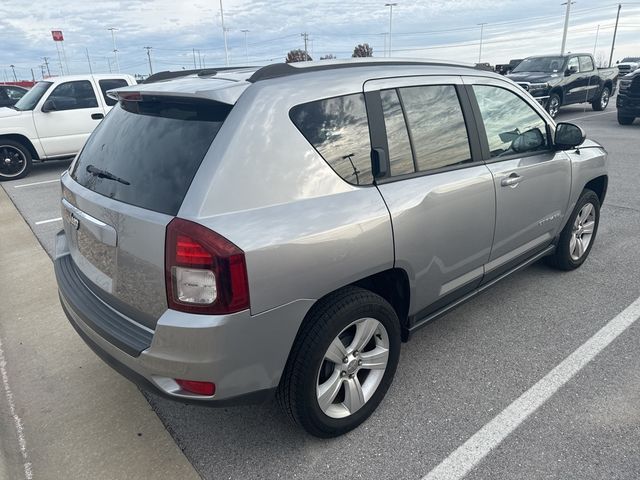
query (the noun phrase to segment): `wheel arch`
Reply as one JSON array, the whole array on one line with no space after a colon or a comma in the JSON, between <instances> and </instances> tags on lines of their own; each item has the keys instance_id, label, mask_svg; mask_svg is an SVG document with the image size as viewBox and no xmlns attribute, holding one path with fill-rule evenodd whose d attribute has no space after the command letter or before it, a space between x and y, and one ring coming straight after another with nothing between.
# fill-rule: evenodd
<instances>
[{"instance_id":1,"label":"wheel arch","mask_svg":"<svg viewBox=\"0 0 640 480\"><path fill-rule=\"evenodd\" d=\"M25 146L29 151L31 155L33 160L40 160L40 157L32 142L25 136L20 134L0 134L0 141L5 140L10 140L18 142Z\"/></svg>"},{"instance_id":2,"label":"wheel arch","mask_svg":"<svg viewBox=\"0 0 640 480\"><path fill-rule=\"evenodd\" d=\"M594 191L598 197L601 205L602 205L606 196L608 184L608 175L602 175L593 179L592 179L585 184L584 189L588 189Z\"/></svg>"},{"instance_id":3,"label":"wheel arch","mask_svg":"<svg viewBox=\"0 0 640 480\"><path fill-rule=\"evenodd\" d=\"M556 94L559 96L561 105L564 103L564 91L562 87L555 87L553 88L552 88L549 94L550 96L554 94Z\"/></svg>"}]
</instances>

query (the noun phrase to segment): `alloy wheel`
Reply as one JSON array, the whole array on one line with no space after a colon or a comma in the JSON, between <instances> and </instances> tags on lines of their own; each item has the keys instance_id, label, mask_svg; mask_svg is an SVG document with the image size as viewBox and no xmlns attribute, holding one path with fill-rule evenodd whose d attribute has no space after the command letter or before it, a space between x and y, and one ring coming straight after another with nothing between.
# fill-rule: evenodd
<instances>
[{"instance_id":1,"label":"alloy wheel","mask_svg":"<svg viewBox=\"0 0 640 480\"><path fill-rule=\"evenodd\" d=\"M557 97L554 97L549 101L548 112L552 118L556 117L559 111L559 101Z\"/></svg>"},{"instance_id":2,"label":"alloy wheel","mask_svg":"<svg viewBox=\"0 0 640 480\"><path fill-rule=\"evenodd\" d=\"M582 207L575 220L570 239L569 250L572 260L577 261L585 254L591 242L595 227L595 209L592 203L587 203Z\"/></svg>"},{"instance_id":3,"label":"alloy wheel","mask_svg":"<svg viewBox=\"0 0 640 480\"><path fill-rule=\"evenodd\" d=\"M610 96L608 89L605 89L602 94L601 97L601 105L602 109L605 109L607 106L609 102Z\"/></svg>"},{"instance_id":4,"label":"alloy wheel","mask_svg":"<svg viewBox=\"0 0 640 480\"><path fill-rule=\"evenodd\" d=\"M317 375L316 395L319 406L326 415L333 418L343 418L355 413L371 399L381 382L388 364L390 343L387 331L382 323L372 318L361 318L351 323L329 345Z\"/></svg>"},{"instance_id":5,"label":"alloy wheel","mask_svg":"<svg viewBox=\"0 0 640 480\"><path fill-rule=\"evenodd\" d=\"M0 145L0 176L7 178L15 177L21 174L27 166L27 159L23 152L19 149L10 145Z\"/></svg>"}]
</instances>

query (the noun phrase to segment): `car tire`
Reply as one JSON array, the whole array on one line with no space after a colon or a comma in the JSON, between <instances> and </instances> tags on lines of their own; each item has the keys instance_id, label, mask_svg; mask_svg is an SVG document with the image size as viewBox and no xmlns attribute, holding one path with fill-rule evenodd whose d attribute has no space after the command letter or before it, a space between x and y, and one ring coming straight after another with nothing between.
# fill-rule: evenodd
<instances>
[{"instance_id":1,"label":"car tire","mask_svg":"<svg viewBox=\"0 0 640 480\"><path fill-rule=\"evenodd\" d=\"M398 362L401 342L399 320L394 310L386 300L370 291L355 287L348 287L331 294L317 303L304 321L291 352L277 391L277 398L281 406L291 419L312 435L322 438L339 436L357 427L367 419L380 403L392 382Z\"/></svg>"},{"instance_id":2,"label":"car tire","mask_svg":"<svg viewBox=\"0 0 640 480\"><path fill-rule=\"evenodd\" d=\"M600 216L600 201L598 195L591 190L585 189L580 195L573 212L561 233L554 254L548 258L548 263L555 268L562 270L572 270L581 266L588 256L595 240L598 228Z\"/></svg>"},{"instance_id":3,"label":"car tire","mask_svg":"<svg viewBox=\"0 0 640 480\"><path fill-rule=\"evenodd\" d=\"M594 111L601 111L605 110L609 103L610 99L610 92L611 92L609 87L605 87L598 95L596 99L592 103L592 107Z\"/></svg>"},{"instance_id":4,"label":"car tire","mask_svg":"<svg viewBox=\"0 0 640 480\"><path fill-rule=\"evenodd\" d=\"M635 117L631 116L627 116L623 115L618 111L617 117L619 125L630 125L634 123Z\"/></svg>"},{"instance_id":5,"label":"car tire","mask_svg":"<svg viewBox=\"0 0 640 480\"><path fill-rule=\"evenodd\" d=\"M32 164L32 157L30 152L22 143L12 140L6 140L0 139L0 181L13 180L19 179L25 177L30 172Z\"/></svg>"},{"instance_id":6,"label":"car tire","mask_svg":"<svg viewBox=\"0 0 640 480\"><path fill-rule=\"evenodd\" d=\"M557 117L560 107L562 103L559 95L553 92L549 97L546 104L546 109L550 116L555 119Z\"/></svg>"}]
</instances>

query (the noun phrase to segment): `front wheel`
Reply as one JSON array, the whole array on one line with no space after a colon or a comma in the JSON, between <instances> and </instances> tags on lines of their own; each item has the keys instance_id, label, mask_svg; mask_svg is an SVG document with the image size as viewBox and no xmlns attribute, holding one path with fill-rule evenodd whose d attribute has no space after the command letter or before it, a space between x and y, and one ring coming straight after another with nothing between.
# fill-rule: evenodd
<instances>
[{"instance_id":1,"label":"front wheel","mask_svg":"<svg viewBox=\"0 0 640 480\"><path fill-rule=\"evenodd\" d=\"M598 111L603 111L608 106L610 98L610 91L609 87L605 87L597 98L592 102L592 106L593 110Z\"/></svg>"},{"instance_id":2,"label":"front wheel","mask_svg":"<svg viewBox=\"0 0 640 480\"><path fill-rule=\"evenodd\" d=\"M573 270L582 265L588 256L595 240L598 228L600 215L600 201L596 193L591 190L585 189L578 200L572 214L560 235L555 253L549 257L549 263L556 268L563 270Z\"/></svg>"},{"instance_id":3,"label":"front wheel","mask_svg":"<svg viewBox=\"0 0 640 480\"><path fill-rule=\"evenodd\" d=\"M312 435L323 438L335 437L354 429L367 419L382 400L392 381L398 363L400 347L400 330L398 318L392 307L381 297L369 291L355 287L348 287L330 295L319 303L305 320L291 353L277 393L280 404L292 419Z\"/></svg>"},{"instance_id":4,"label":"front wheel","mask_svg":"<svg viewBox=\"0 0 640 480\"><path fill-rule=\"evenodd\" d=\"M25 177L30 171L32 164L32 158L28 149L20 143L12 140L6 140L0 139L0 181L7 180L15 180Z\"/></svg>"},{"instance_id":5,"label":"front wheel","mask_svg":"<svg viewBox=\"0 0 640 480\"><path fill-rule=\"evenodd\" d=\"M630 116L628 116L622 115L619 110L617 114L618 123L621 125L630 125L634 122L635 118L636 117Z\"/></svg>"},{"instance_id":6,"label":"front wheel","mask_svg":"<svg viewBox=\"0 0 640 480\"><path fill-rule=\"evenodd\" d=\"M549 99L547 101L547 111L551 117L555 119L558 115L561 104L561 100L558 94L554 94L556 93L550 95Z\"/></svg>"}]
</instances>

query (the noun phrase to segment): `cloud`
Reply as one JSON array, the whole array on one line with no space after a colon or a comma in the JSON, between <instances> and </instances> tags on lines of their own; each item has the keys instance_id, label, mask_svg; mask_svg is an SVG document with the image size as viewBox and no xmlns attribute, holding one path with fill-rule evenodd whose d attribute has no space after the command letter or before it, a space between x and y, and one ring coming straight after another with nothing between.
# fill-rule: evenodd
<instances>
[{"instance_id":1,"label":"cloud","mask_svg":"<svg viewBox=\"0 0 640 480\"><path fill-rule=\"evenodd\" d=\"M20 0L4 0L0 6L1 70L13 63L20 77L31 78L31 67L38 77L44 56L49 57L52 73L59 71L56 48L49 30L56 28L64 30L66 55L72 73L89 72L88 51L93 71L107 71L114 58L111 35L107 28L117 27L116 39L121 70L133 73L147 73L148 67L145 46L151 46L155 70L187 68L202 64L208 66L223 65L225 60L219 7L216 0L195 0L188 2L169 0L145 0L86 2L67 0L28 2ZM557 2L526 0L431 0L399 0L393 12L393 48L395 56L424 57L473 62L478 60L480 29L478 23L485 22L482 60L497 63L534 54L559 52L565 8ZM244 29L249 29L247 39L250 63L259 64L282 60L290 49L303 47L302 32L309 32L309 49L314 57L330 53L340 57L349 57L355 44L367 42L374 47L374 55L384 55L389 25L389 11L382 0L326 0L322 2L307 0L223 0L231 63L245 63ZM574 7L568 41L568 50L593 52L596 28L600 24L598 51L608 54L611 43L616 6L593 0L583 0ZM635 51L640 30L640 5L623 6L615 58L640 53Z\"/></svg>"}]
</instances>

